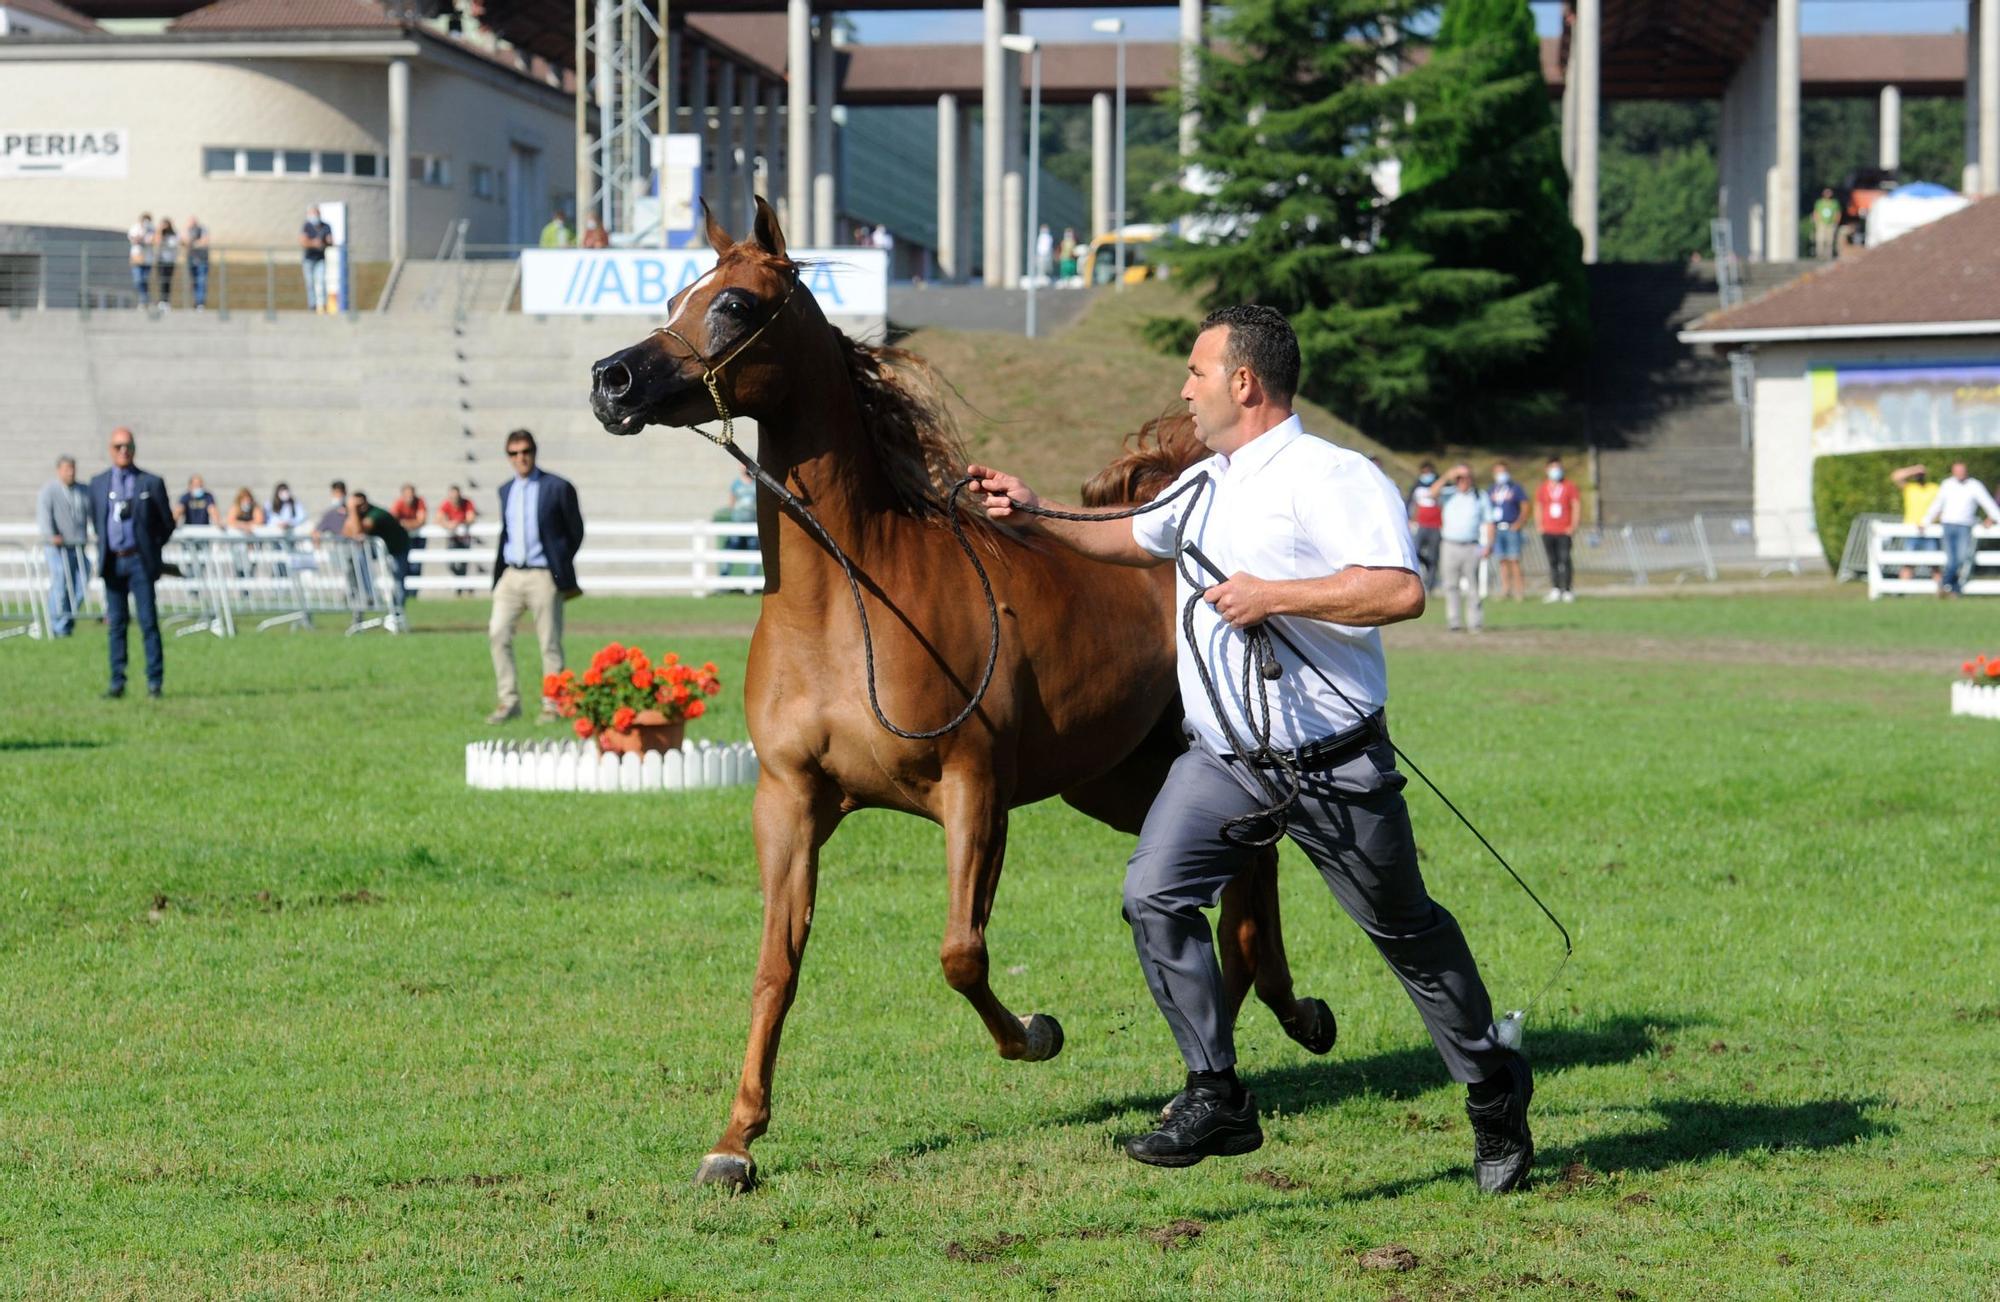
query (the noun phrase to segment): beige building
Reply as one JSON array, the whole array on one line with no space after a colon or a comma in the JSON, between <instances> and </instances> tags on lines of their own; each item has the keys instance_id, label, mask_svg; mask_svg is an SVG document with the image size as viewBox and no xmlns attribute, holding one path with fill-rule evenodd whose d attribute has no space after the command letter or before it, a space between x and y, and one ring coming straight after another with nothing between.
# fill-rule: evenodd
<instances>
[{"instance_id":1,"label":"beige building","mask_svg":"<svg viewBox=\"0 0 2000 1302\"><path fill-rule=\"evenodd\" d=\"M359 262L433 255L456 220L468 219L467 241L477 244L532 243L556 206L574 212L574 101L546 66L420 25L390 21L373 5L222 0L151 33L112 32L84 19L67 26L46 22L0 40L0 226L123 232L139 213L203 219L215 247L294 247L308 205L338 201L347 204L350 248Z\"/></svg>"}]
</instances>

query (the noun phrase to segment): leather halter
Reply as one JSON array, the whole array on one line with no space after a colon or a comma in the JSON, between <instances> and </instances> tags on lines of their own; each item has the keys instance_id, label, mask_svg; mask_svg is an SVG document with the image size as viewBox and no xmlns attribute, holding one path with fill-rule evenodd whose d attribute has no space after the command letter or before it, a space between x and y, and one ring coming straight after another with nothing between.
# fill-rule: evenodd
<instances>
[{"instance_id":1,"label":"leather halter","mask_svg":"<svg viewBox=\"0 0 2000 1302\"><path fill-rule=\"evenodd\" d=\"M697 425L695 431L719 446L734 449L733 416L722 395L720 382L722 370L762 335L784 312L799 286L801 277L795 264L791 270L789 287L778 305L756 329L732 347L718 360L712 361L678 331L667 325L656 326L655 333L664 333L680 344L703 369L702 379L723 428L719 436ZM719 265L706 274L713 276ZM691 292L700 281L683 292Z\"/></svg>"}]
</instances>

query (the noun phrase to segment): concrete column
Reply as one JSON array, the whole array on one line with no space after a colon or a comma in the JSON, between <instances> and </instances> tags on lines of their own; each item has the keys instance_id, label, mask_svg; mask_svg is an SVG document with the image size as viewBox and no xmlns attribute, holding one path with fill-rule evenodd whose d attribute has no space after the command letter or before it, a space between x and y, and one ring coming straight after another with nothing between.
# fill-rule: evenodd
<instances>
[{"instance_id":1,"label":"concrete column","mask_svg":"<svg viewBox=\"0 0 2000 1302\"><path fill-rule=\"evenodd\" d=\"M741 176L737 156L737 136L735 112L738 89L738 72L734 61L724 58L718 61L719 75L715 97L717 182L713 203L718 218L733 237L742 234L738 213Z\"/></svg>"},{"instance_id":2,"label":"concrete column","mask_svg":"<svg viewBox=\"0 0 2000 1302\"><path fill-rule=\"evenodd\" d=\"M1003 228L1001 207L1006 151L1005 104L1009 90L1018 91L1018 84L1011 86L1005 79L1008 62L999 40L1007 30L1007 11L1004 0L983 0L982 95L982 280L991 288L1004 283Z\"/></svg>"},{"instance_id":3,"label":"concrete column","mask_svg":"<svg viewBox=\"0 0 2000 1302\"><path fill-rule=\"evenodd\" d=\"M1777 0L1775 17L1776 37L1774 91L1775 163L1769 174L1766 201L1768 228L1766 239L1767 260L1774 262L1793 262L1799 258L1799 74L1800 0Z\"/></svg>"},{"instance_id":4,"label":"concrete column","mask_svg":"<svg viewBox=\"0 0 2000 1302\"><path fill-rule=\"evenodd\" d=\"M785 190L786 196L783 220L788 240L804 241L811 233L810 144L811 66L811 0L788 0L787 23Z\"/></svg>"},{"instance_id":5,"label":"concrete column","mask_svg":"<svg viewBox=\"0 0 2000 1302\"><path fill-rule=\"evenodd\" d=\"M1091 208L1089 238L1094 238L1110 230L1113 198L1112 177L1115 155L1112 96L1099 91L1092 97Z\"/></svg>"},{"instance_id":6,"label":"concrete column","mask_svg":"<svg viewBox=\"0 0 2000 1302\"><path fill-rule=\"evenodd\" d=\"M969 281L974 257L974 222L977 170L972 164L975 143L973 114L961 110L958 123L959 136L957 153L960 160L956 201L956 225L959 233L958 244L961 254L960 281Z\"/></svg>"},{"instance_id":7,"label":"concrete column","mask_svg":"<svg viewBox=\"0 0 2000 1302\"><path fill-rule=\"evenodd\" d=\"M1964 160L1960 190L1968 196L1980 193L1978 160L1979 156L1979 106L1981 10L1983 0L1968 0L1968 19L1966 45L1966 69L1963 93L1963 126Z\"/></svg>"},{"instance_id":8,"label":"concrete column","mask_svg":"<svg viewBox=\"0 0 2000 1302\"><path fill-rule=\"evenodd\" d=\"M937 106L937 172L936 193L937 215L936 279L950 283L961 277L958 237L959 106L957 96L950 94L939 95Z\"/></svg>"},{"instance_id":9,"label":"concrete column","mask_svg":"<svg viewBox=\"0 0 2000 1302\"><path fill-rule=\"evenodd\" d=\"M1565 175L1573 179L1576 165L1575 143L1576 123L1576 82L1578 55L1576 43L1572 40L1565 62L1564 85L1561 101L1561 154Z\"/></svg>"},{"instance_id":10,"label":"concrete column","mask_svg":"<svg viewBox=\"0 0 2000 1302\"><path fill-rule=\"evenodd\" d=\"M1199 84L1199 66L1197 54L1203 43L1204 0L1179 0L1180 84L1184 105L1190 105ZM1184 160L1194 152L1199 116L1191 111L1182 111L1179 122L1179 153Z\"/></svg>"},{"instance_id":11,"label":"concrete column","mask_svg":"<svg viewBox=\"0 0 2000 1302\"><path fill-rule=\"evenodd\" d=\"M1978 139L1979 193L1988 194L2000 189L2000 0L1979 0L1977 48L1978 52Z\"/></svg>"},{"instance_id":12,"label":"concrete column","mask_svg":"<svg viewBox=\"0 0 2000 1302\"><path fill-rule=\"evenodd\" d=\"M1024 223L1026 214L1025 133L1022 82L1022 56L1006 52L1004 78L1007 92L1004 104L1005 173L1002 186L1003 284L1009 288L1018 287L1025 263ZM1020 10L1010 5L1006 15L1008 33L1020 32Z\"/></svg>"},{"instance_id":13,"label":"concrete column","mask_svg":"<svg viewBox=\"0 0 2000 1302\"><path fill-rule=\"evenodd\" d=\"M777 83L759 79L759 95L761 131L759 148L760 169L755 182L756 193L763 196L775 207L781 205L784 186L782 167L780 116L781 90Z\"/></svg>"},{"instance_id":14,"label":"concrete column","mask_svg":"<svg viewBox=\"0 0 2000 1302\"><path fill-rule=\"evenodd\" d=\"M712 152L713 136L709 126L709 112L711 97L708 48L691 37L684 43L690 64L688 79L689 92L687 102L690 113L689 131L697 136L700 142L700 197L713 210L717 208L720 190L717 165ZM695 230L693 241L696 246L705 247L701 211L698 203L694 214Z\"/></svg>"},{"instance_id":15,"label":"concrete column","mask_svg":"<svg viewBox=\"0 0 2000 1302\"><path fill-rule=\"evenodd\" d=\"M759 79L752 69L745 67L739 70L736 108L738 149L740 158L736 191L737 212L742 232L748 233L755 219L754 196L760 191L762 172L758 150L757 111L760 98Z\"/></svg>"},{"instance_id":16,"label":"concrete column","mask_svg":"<svg viewBox=\"0 0 2000 1302\"><path fill-rule=\"evenodd\" d=\"M397 58L390 61L388 69L388 133L389 251L392 262L407 257L409 226L409 161L410 65L407 59Z\"/></svg>"},{"instance_id":17,"label":"concrete column","mask_svg":"<svg viewBox=\"0 0 2000 1302\"><path fill-rule=\"evenodd\" d=\"M1879 93L1878 166L1891 171L1900 167L1900 120L1901 104L1900 87L1886 84Z\"/></svg>"},{"instance_id":18,"label":"concrete column","mask_svg":"<svg viewBox=\"0 0 2000 1302\"><path fill-rule=\"evenodd\" d=\"M1582 238L1584 263L1595 264L1598 256L1598 223L1601 0L1576 0L1576 14L1571 45L1575 55L1575 165L1572 175L1571 204L1572 219Z\"/></svg>"},{"instance_id":19,"label":"concrete column","mask_svg":"<svg viewBox=\"0 0 2000 1302\"><path fill-rule=\"evenodd\" d=\"M836 242L837 199L834 169L834 15L830 10L820 14L814 44L813 77L814 85L812 206L813 214L812 229L814 245L821 248L832 247Z\"/></svg>"}]
</instances>

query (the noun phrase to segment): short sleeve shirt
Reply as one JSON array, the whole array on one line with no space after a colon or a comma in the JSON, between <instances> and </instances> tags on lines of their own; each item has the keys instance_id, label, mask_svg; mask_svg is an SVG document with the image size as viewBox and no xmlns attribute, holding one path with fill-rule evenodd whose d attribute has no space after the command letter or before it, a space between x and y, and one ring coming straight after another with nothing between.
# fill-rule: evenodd
<instances>
[{"instance_id":1,"label":"short sleeve shirt","mask_svg":"<svg viewBox=\"0 0 2000 1302\"><path fill-rule=\"evenodd\" d=\"M1902 488L1903 502L1903 523L1907 525L1921 524L1931 505L1938 495L1940 488L1939 483L1905 483Z\"/></svg>"},{"instance_id":2,"label":"short sleeve shirt","mask_svg":"<svg viewBox=\"0 0 2000 1302\"><path fill-rule=\"evenodd\" d=\"M329 224L322 221L308 221L303 225L301 233L305 238L323 240L329 248L333 239L333 231ZM303 247L302 251L303 259L308 262L324 261L325 257L325 247Z\"/></svg>"},{"instance_id":3,"label":"short sleeve shirt","mask_svg":"<svg viewBox=\"0 0 2000 1302\"><path fill-rule=\"evenodd\" d=\"M178 499L183 511L183 523L194 526L208 525L212 522L211 517L217 506L215 498L205 491L201 494L185 493Z\"/></svg>"},{"instance_id":4,"label":"short sleeve shirt","mask_svg":"<svg viewBox=\"0 0 2000 1302\"><path fill-rule=\"evenodd\" d=\"M382 540L390 554L397 556L405 555L410 549L410 536L389 512L382 508L371 504L363 517L362 526L365 532Z\"/></svg>"},{"instance_id":5,"label":"short sleeve shirt","mask_svg":"<svg viewBox=\"0 0 2000 1302\"><path fill-rule=\"evenodd\" d=\"M399 497L389 508L399 523L407 528L427 508L424 500L419 496L406 506Z\"/></svg>"},{"instance_id":6,"label":"short sleeve shirt","mask_svg":"<svg viewBox=\"0 0 2000 1302\"><path fill-rule=\"evenodd\" d=\"M439 507L438 512L440 519L448 526L456 526L470 521L476 518L476 509L471 499L461 499L461 503L455 506L448 497Z\"/></svg>"},{"instance_id":7,"label":"short sleeve shirt","mask_svg":"<svg viewBox=\"0 0 2000 1302\"><path fill-rule=\"evenodd\" d=\"M1206 474L1212 482L1162 509L1133 517L1134 539L1153 556L1171 559L1183 520L1186 540L1193 542L1227 575L1240 571L1271 580L1322 578L1353 566L1419 570L1402 499L1394 486L1366 457L1305 433L1296 416L1249 442L1232 457L1214 455L1183 472L1169 493ZM1274 648L1284 673L1268 685L1274 748L1294 748L1344 730L1387 703L1387 672L1378 630L1282 616L1278 623L1348 699L1328 688L1283 645ZM1195 651L1176 632L1179 685L1188 723L1212 749L1230 753L1252 742L1242 703L1244 637L1203 601L1195 610ZM1219 689L1226 713L1217 716L1195 666L1198 652ZM1177 601L1183 606L1194 591L1184 571L1177 579ZM1240 741L1229 741L1224 720Z\"/></svg>"}]
</instances>

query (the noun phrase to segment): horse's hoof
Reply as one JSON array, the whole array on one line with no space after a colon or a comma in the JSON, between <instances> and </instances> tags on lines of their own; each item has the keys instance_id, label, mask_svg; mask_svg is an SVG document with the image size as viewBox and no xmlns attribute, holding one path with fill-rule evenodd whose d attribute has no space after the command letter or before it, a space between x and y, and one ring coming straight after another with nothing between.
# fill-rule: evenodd
<instances>
[{"instance_id":1,"label":"horse's hoof","mask_svg":"<svg viewBox=\"0 0 2000 1302\"><path fill-rule=\"evenodd\" d=\"M756 1173L754 1160L746 1156L739 1156L723 1153L709 1153L701 1162L694 1180L696 1186L719 1185L732 1194L747 1193L756 1186Z\"/></svg>"},{"instance_id":2,"label":"horse's hoof","mask_svg":"<svg viewBox=\"0 0 2000 1302\"><path fill-rule=\"evenodd\" d=\"M1337 1039L1337 1023L1334 1015L1326 1003L1316 998L1297 999L1297 1006L1300 1012L1291 1024L1283 1024L1287 1034L1313 1055L1323 1055L1331 1051Z\"/></svg>"},{"instance_id":3,"label":"horse's hoof","mask_svg":"<svg viewBox=\"0 0 2000 1302\"><path fill-rule=\"evenodd\" d=\"M1043 1061L1052 1059L1059 1054L1064 1044L1064 1033L1058 1020L1040 1012L1020 1019L1026 1032L1027 1050L1022 1057L1021 1061Z\"/></svg>"}]
</instances>

